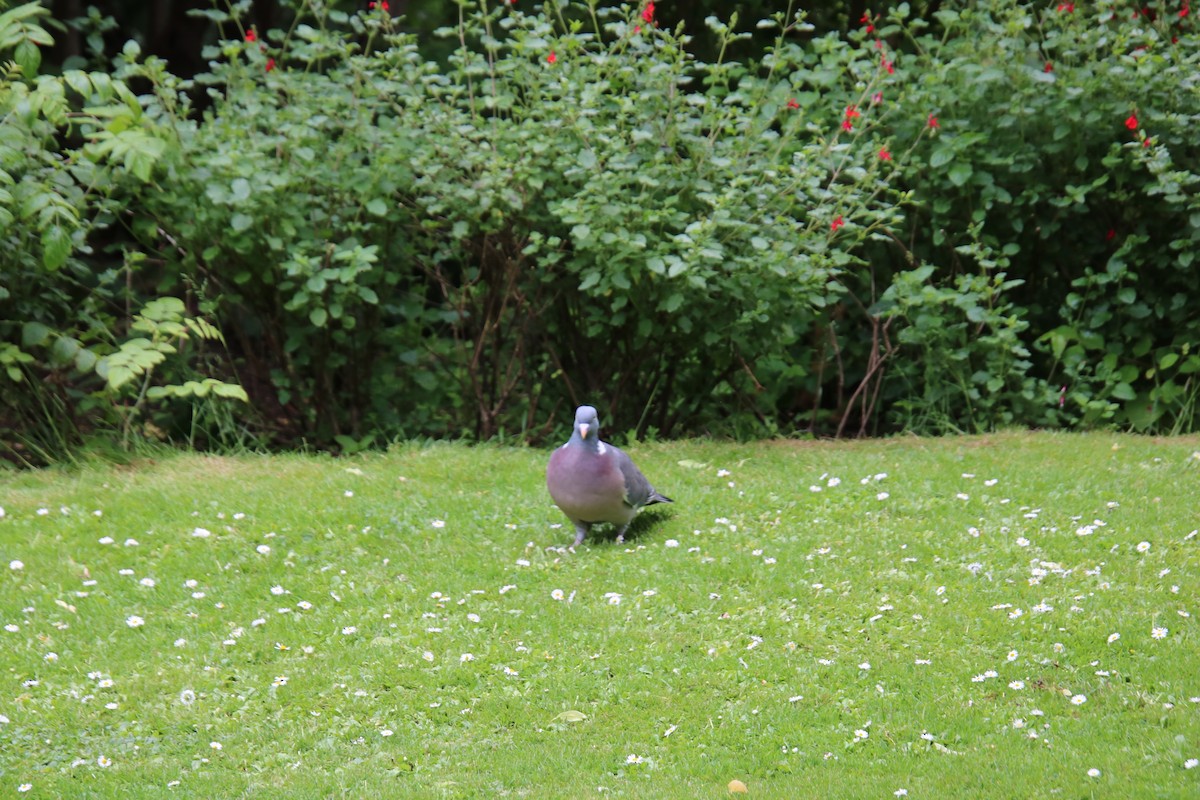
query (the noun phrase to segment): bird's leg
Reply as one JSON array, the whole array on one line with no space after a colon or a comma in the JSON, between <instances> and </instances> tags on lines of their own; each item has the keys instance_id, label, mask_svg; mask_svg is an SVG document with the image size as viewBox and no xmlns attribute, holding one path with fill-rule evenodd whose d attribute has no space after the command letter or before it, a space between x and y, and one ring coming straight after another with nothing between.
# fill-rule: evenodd
<instances>
[{"instance_id":1,"label":"bird's leg","mask_svg":"<svg viewBox=\"0 0 1200 800\"><path fill-rule=\"evenodd\" d=\"M588 531L590 526L583 523L575 522L576 536L573 546L577 547L581 545Z\"/></svg>"},{"instance_id":2,"label":"bird's leg","mask_svg":"<svg viewBox=\"0 0 1200 800\"><path fill-rule=\"evenodd\" d=\"M624 543L624 537L625 533L629 526L628 523L617 530L616 543L620 544Z\"/></svg>"}]
</instances>

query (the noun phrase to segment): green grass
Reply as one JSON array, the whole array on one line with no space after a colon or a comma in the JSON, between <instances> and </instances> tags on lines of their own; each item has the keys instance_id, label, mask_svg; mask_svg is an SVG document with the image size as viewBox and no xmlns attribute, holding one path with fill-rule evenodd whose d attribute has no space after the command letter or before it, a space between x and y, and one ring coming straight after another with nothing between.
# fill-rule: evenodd
<instances>
[{"instance_id":1,"label":"green grass","mask_svg":"<svg viewBox=\"0 0 1200 800\"><path fill-rule=\"evenodd\" d=\"M544 451L437 446L355 458L170 456L131 465L0 476L0 797L723 797L731 779L744 781L751 797L973 797L1194 797L1200 795L1200 725L1200 440L1094 435L1007 434L962 439L744 445L695 442L636 447L631 452L657 487L677 502L643 512L623 546L605 528L575 553L562 548L573 536L543 489Z\"/></svg>"}]
</instances>

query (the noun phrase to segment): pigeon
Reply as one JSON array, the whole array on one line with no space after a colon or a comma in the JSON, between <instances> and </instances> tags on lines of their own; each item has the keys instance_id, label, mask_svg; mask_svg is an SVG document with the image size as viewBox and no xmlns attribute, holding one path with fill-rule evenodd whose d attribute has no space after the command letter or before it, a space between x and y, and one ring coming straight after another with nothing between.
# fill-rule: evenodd
<instances>
[{"instance_id":1,"label":"pigeon","mask_svg":"<svg viewBox=\"0 0 1200 800\"><path fill-rule=\"evenodd\" d=\"M548 463L546 481L552 499L574 525L576 532L574 546L580 545L592 526L599 523L610 523L617 526L617 543L623 542L626 530L639 509L652 504L674 502L655 490L626 453L614 446L601 441L596 408L581 405L576 411L573 433L567 443L555 450Z\"/></svg>"}]
</instances>

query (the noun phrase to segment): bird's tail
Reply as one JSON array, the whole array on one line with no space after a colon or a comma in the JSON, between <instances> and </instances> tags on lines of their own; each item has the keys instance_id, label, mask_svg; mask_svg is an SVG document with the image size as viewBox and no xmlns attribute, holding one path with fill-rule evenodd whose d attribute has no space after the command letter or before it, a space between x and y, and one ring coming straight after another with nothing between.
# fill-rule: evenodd
<instances>
[{"instance_id":1,"label":"bird's tail","mask_svg":"<svg viewBox=\"0 0 1200 800\"><path fill-rule=\"evenodd\" d=\"M651 489L650 497L647 501L646 505L651 505L659 503L673 503L673 500L661 494L655 490Z\"/></svg>"}]
</instances>

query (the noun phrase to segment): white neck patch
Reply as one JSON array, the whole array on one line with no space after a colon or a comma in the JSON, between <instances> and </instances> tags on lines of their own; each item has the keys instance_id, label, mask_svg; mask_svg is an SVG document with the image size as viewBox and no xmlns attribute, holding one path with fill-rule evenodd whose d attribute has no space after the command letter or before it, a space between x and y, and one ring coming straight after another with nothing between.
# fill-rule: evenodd
<instances>
[{"instance_id":1,"label":"white neck patch","mask_svg":"<svg viewBox=\"0 0 1200 800\"><path fill-rule=\"evenodd\" d=\"M607 448L603 442L600 442L598 446L598 453L602 455L606 453Z\"/></svg>"}]
</instances>

